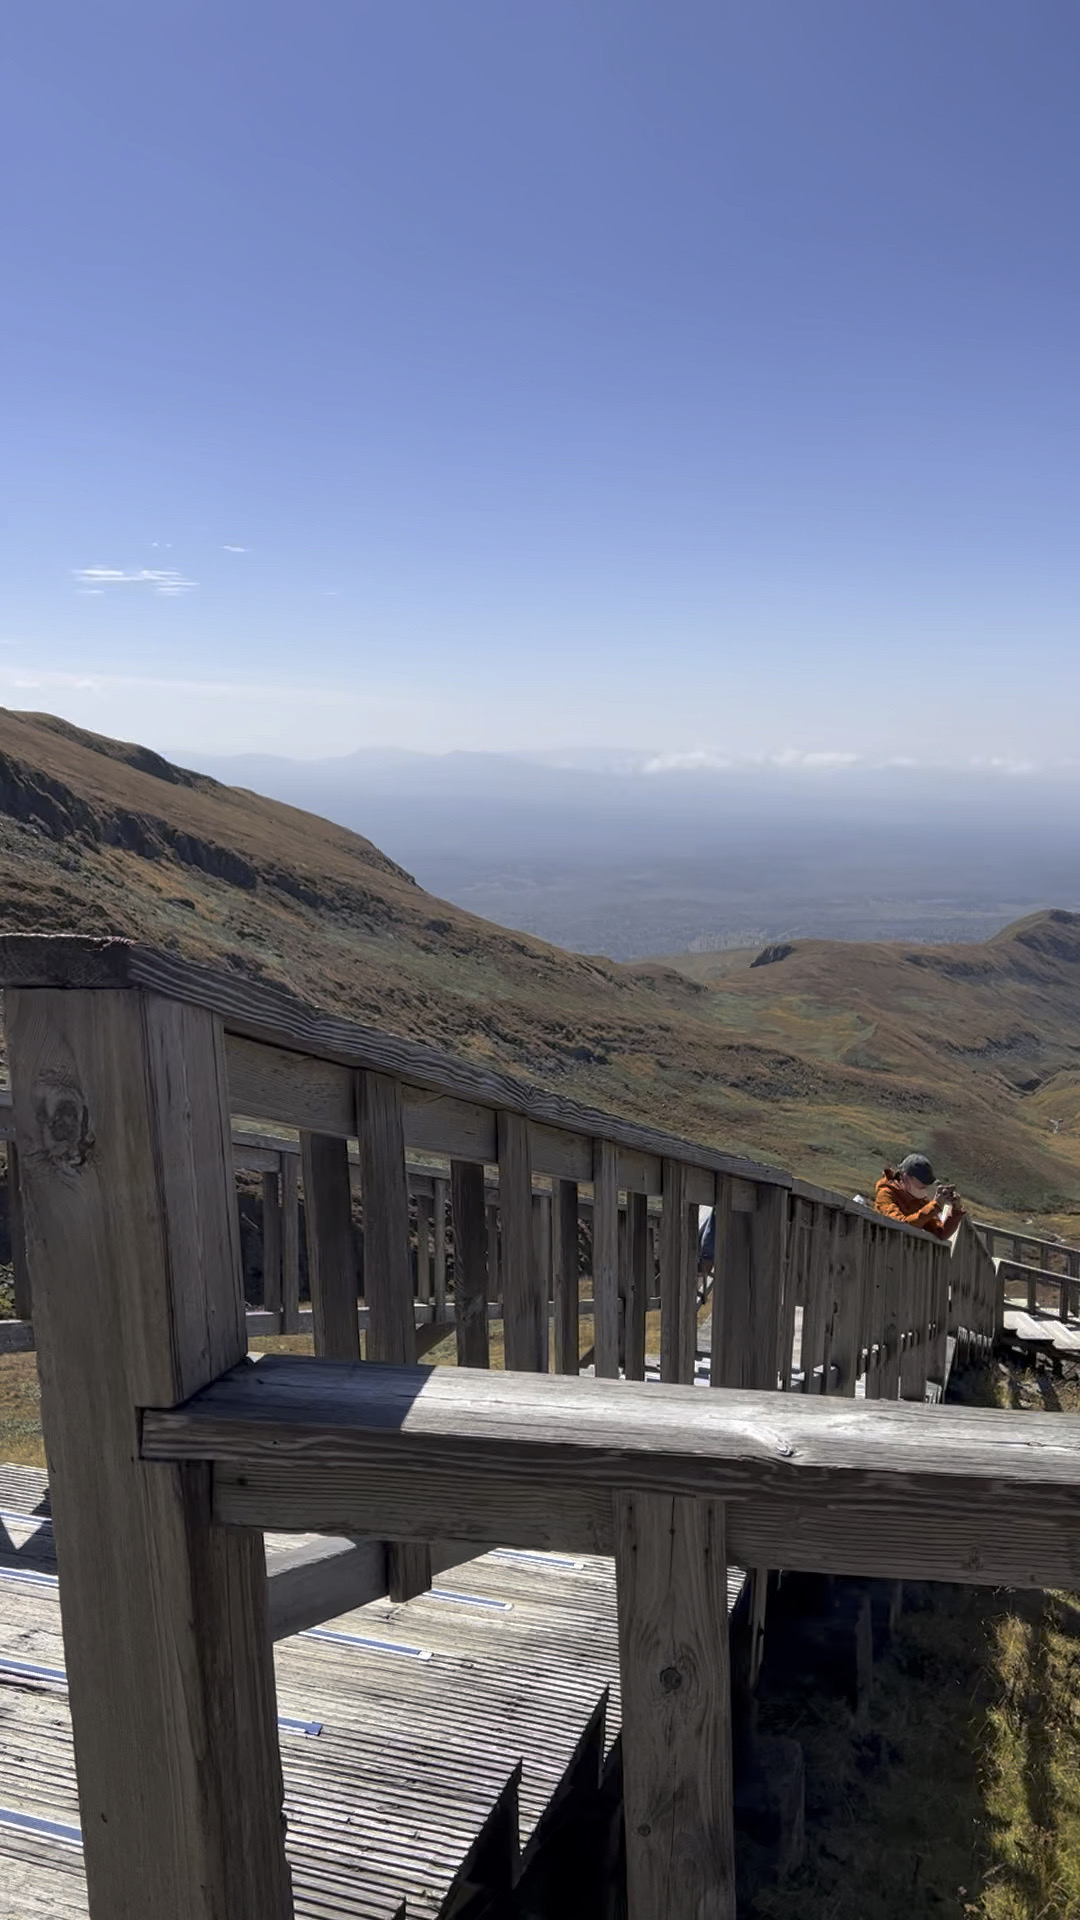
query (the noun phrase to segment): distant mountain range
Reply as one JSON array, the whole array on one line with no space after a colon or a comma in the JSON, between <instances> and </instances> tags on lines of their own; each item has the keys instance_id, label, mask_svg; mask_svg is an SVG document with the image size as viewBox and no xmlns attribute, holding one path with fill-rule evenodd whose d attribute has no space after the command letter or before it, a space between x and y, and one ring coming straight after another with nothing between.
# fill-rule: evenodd
<instances>
[{"instance_id":1,"label":"distant mountain range","mask_svg":"<svg viewBox=\"0 0 1080 1920\"><path fill-rule=\"evenodd\" d=\"M982 944L940 946L795 940L784 957L754 968L752 951L628 965L574 954L484 920L425 892L395 860L348 828L178 767L146 749L87 734L53 717L0 712L0 920L6 928L125 933L252 976L278 978L319 1005L516 1071L589 1102L783 1165L843 1191L866 1190L885 1158L920 1146L982 1204L1003 1209L1080 1208L1080 914L1057 910L1033 915ZM922 862L944 868L955 840L912 828ZM884 899L893 843L876 834Z\"/></svg>"}]
</instances>

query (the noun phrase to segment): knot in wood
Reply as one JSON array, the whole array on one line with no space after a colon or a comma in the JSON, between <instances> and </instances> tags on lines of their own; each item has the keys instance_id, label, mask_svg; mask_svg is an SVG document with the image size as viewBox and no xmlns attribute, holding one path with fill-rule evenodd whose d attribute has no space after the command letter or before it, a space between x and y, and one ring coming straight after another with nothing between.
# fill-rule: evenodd
<instances>
[{"instance_id":1,"label":"knot in wood","mask_svg":"<svg viewBox=\"0 0 1080 1920\"><path fill-rule=\"evenodd\" d=\"M59 1168L74 1169L84 1164L94 1144L87 1105L80 1088L64 1083L43 1080L35 1091L35 1118L41 1151L47 1160Z\"/></svg>"},{"instance_id":2,"label":"knot in wood","mask_svg":"<svg viewBox=\"0 0 1080 1920\"><path fill-rule=\"evenodd\" d=\"M670 1666L660 1671L660 1685L664 1693L671 1693L678 1690L682 1683L682 1675L678 1667Z\"/></svg>"}]
</instances>

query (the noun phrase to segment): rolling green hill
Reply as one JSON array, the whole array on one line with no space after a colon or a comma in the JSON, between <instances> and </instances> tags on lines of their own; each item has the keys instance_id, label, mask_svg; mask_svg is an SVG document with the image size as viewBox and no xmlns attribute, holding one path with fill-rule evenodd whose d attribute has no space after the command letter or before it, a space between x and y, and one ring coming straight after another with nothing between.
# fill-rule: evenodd
<instances>
[{"instance_id":1,"label":"rolling green hill","mask_svg":"<svg viewBox=\"0 0 1080 1920\"><path fill-rule=\"evenodd\" d=\"M1002 1211L1080 1211L1080 914L1042 913L981 944L945 947L805 941L766 965L747 953L626 966L573 954L483 921L429 895L366 839L311 815L173 766L147 750L82 732L51 716L0 713L0 921L8 929L125 933L255 977L277 977L322 1006L476 1058L496 1061L558 1090L680 1133L786 1165L818 1183L865 1191L885 1158L921 1146L982 1206Z\"/></svg>"}]
</instances>

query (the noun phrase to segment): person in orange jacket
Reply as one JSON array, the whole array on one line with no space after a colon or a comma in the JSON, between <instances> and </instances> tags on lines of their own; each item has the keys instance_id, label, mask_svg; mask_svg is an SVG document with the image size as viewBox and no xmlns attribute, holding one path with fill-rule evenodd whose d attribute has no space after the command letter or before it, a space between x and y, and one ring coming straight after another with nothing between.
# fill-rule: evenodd
<instances>
[{"instance_id":1,"label":"person in orange jacket","mask_svg":"<svg viewBox=\"0 0 1080 1920\"><path fill-rule=\"evenodd\" d=\"M886 1167L875 1188L875 1209L883 1214L929 1232L941 1239L952 1238L965 1214L953 1186L937 1183L929 1160L923 1155L911 1153L894 1169Z\"/></svg>"}]
</instances>

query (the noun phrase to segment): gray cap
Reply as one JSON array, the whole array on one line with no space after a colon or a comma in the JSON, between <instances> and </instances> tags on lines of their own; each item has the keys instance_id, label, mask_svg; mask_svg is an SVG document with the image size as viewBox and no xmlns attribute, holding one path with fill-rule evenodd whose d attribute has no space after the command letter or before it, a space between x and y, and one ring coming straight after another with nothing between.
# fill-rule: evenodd
<instances>
[{"instance_id":1,"label":"gray cap","mask_svg":"<svg viewBox=\"0 0 1080 1920\"><path fill-rule=\"evenodd\" d=\"M934 1186L936 1177L930 1162L923 1154L911 1153L900 1164L898 1171L901 1175L908 1175L919 1184L925 1186Z\"/></svg>"}]
</instances>

